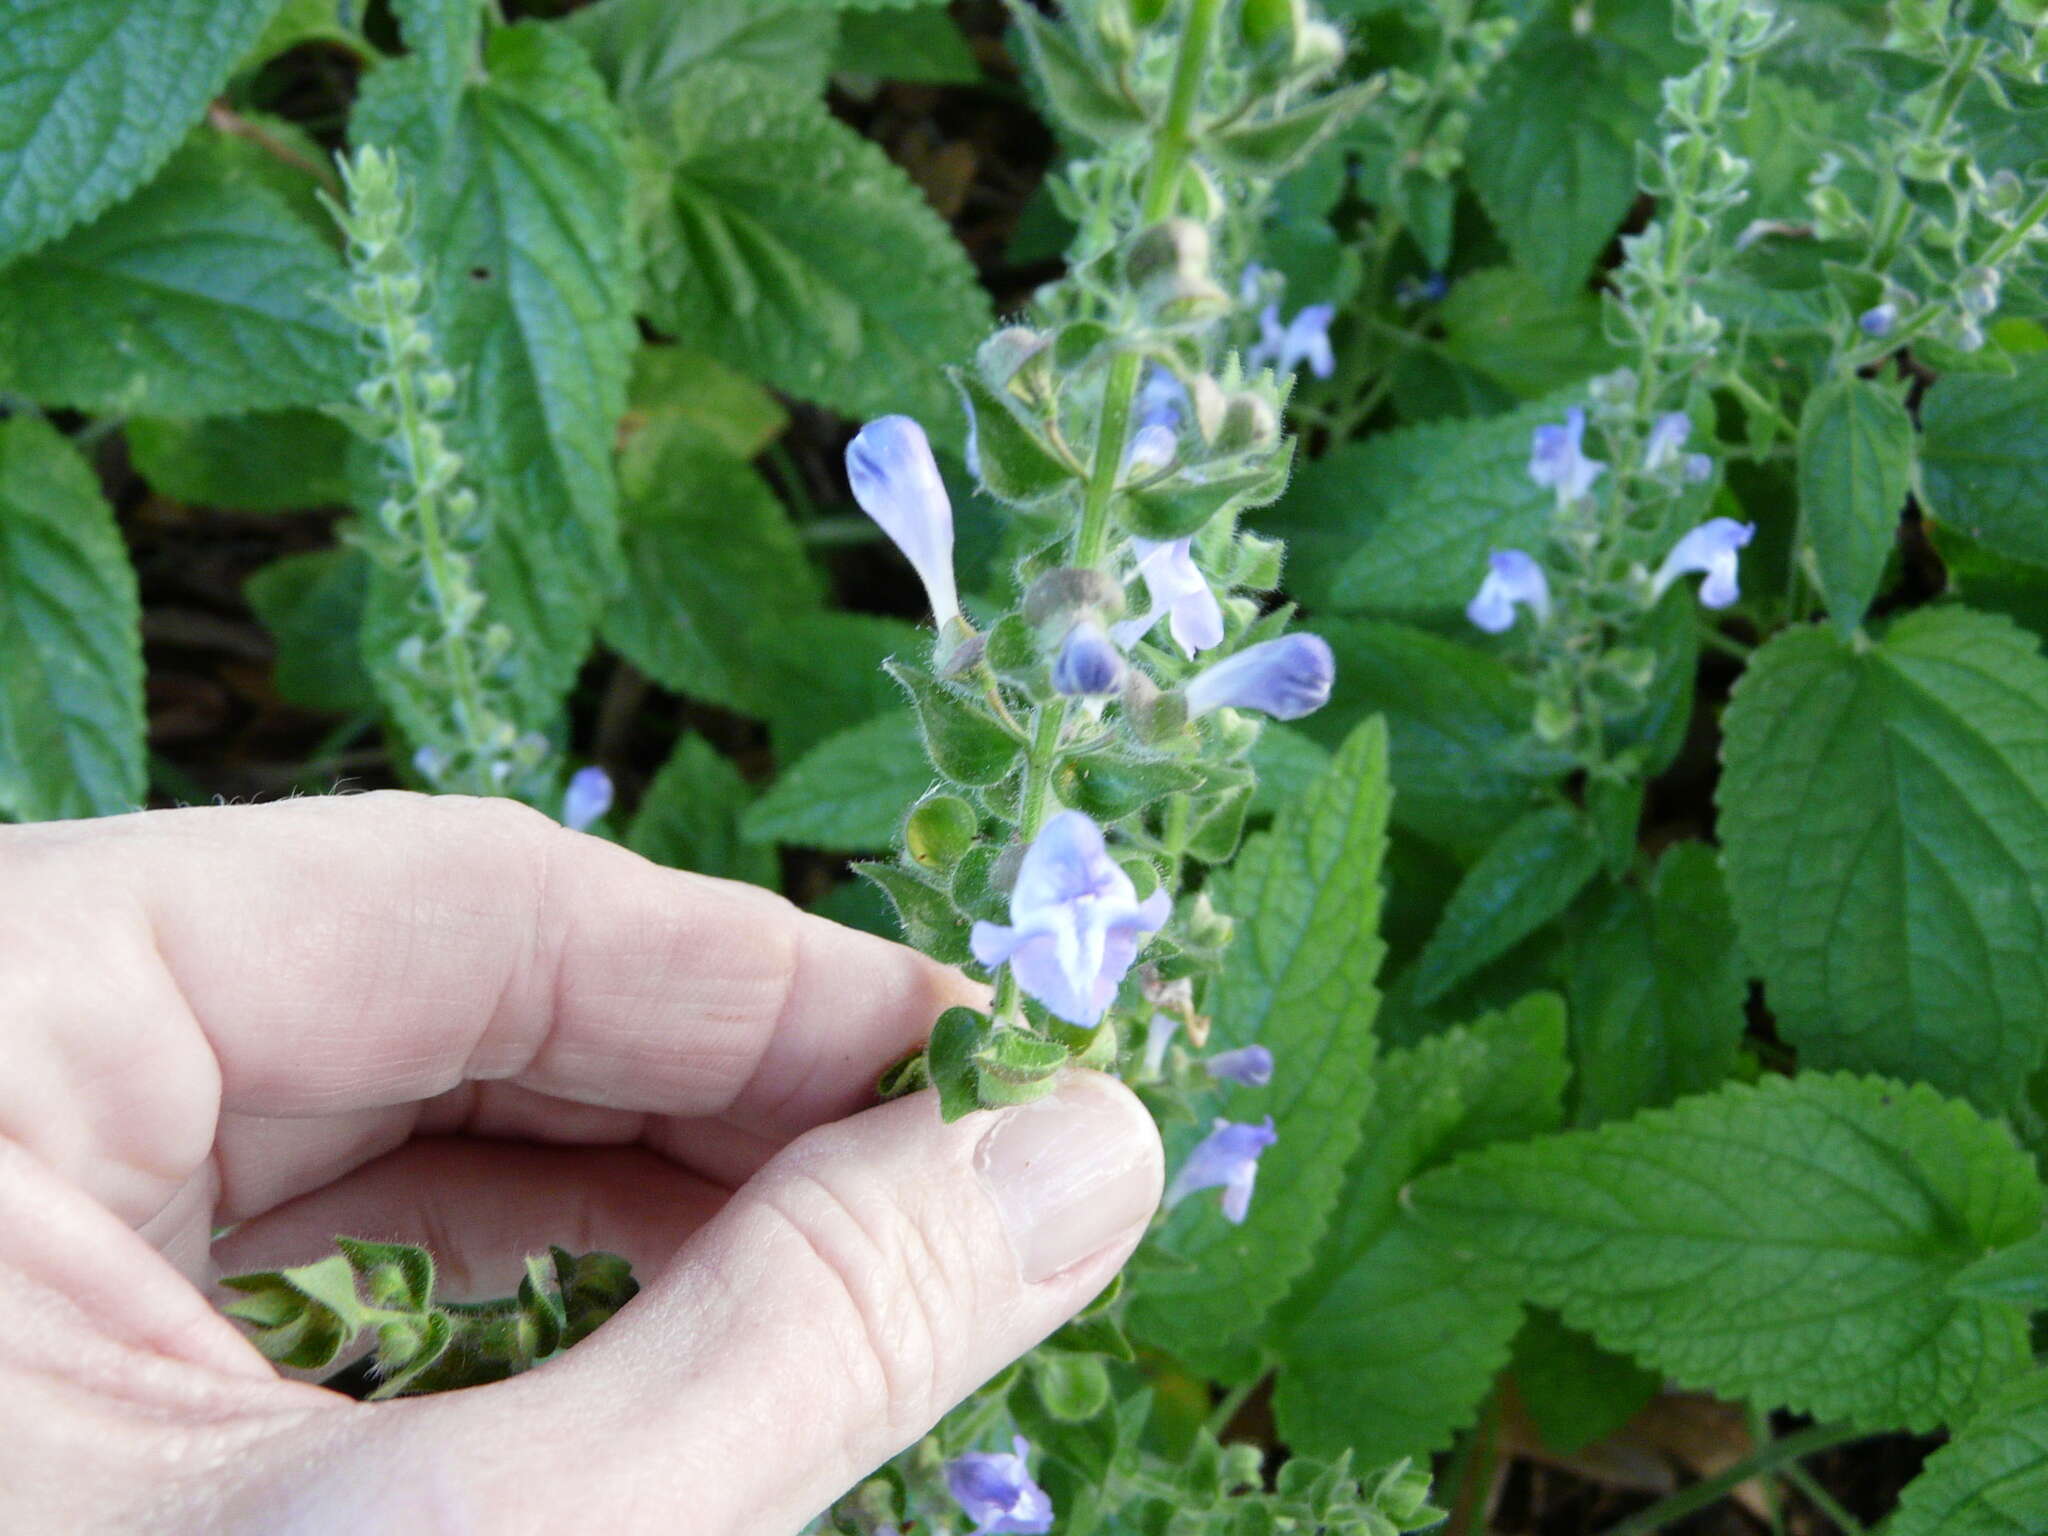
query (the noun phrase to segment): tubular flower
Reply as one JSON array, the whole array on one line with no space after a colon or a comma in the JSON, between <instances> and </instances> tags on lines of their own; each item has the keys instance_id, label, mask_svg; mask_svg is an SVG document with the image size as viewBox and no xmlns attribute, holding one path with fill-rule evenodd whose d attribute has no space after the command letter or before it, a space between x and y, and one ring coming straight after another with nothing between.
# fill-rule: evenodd
<instances>
[{"instance_id":1,"label":"tubular flower","mask_svg":"<svg viewBox=\"0 0 2048 1536\"><path fill-rule=\"evenodd\" d=\"M1314 377L1325 380L1333 375L1336 363L1327 331L1335 316L1335 306L1323 303L1304 306L1289 322L1281 324L1278 304L1270 304L1260 313L1261 340L1250 349L1246 360L1253 366L1270 366L1280 373L1291 373L1306 363Z\"/></svg>"},{"instance_id":2,"label":"tubular flower","mask_svg":"<svg viewBox=\"0 0 2048 1536\"><path fill-rule=\"evenodd\" d=\"M1552 606L1547 578L1540 565L1526 552L1511 549L1490 553L1488 572L1477 593L1466 608L1466 616L1476 627L1489 634L1502 634L1514 625L1518 605L1526 605L1539 625L1547 620Z\"/></svg>"},{"instance_id":3,"label":"tubular flower","mask_svg":"<svg viewBox=\"0 0 2048 1536\"><path fill-rule=\"evenodd\" d=\"M1588 459L1582 452L1587 413L1581 408L1573 407L1568 411L1564 424L1537 426L1532 435L1532 449L1528 472L1535 484L1556 488L1561 501L1573 501L1583 499L1606 468L1604 464Z\"/></svg>"},{"instance_id":4,"label":"tubular flower","mask_svg":"<svg viewBox=\"0 0 2048 1536\"><path fill-rule=\"evenodd\" d=\"M1165 890L1156 890L1141 903L1130 878L1109 854L1101 831L1086 814L1069 810L1050 818L1026 852L1010 900L1011 926L977 921L969 936L974 956L990 969L1008 963L1023 990L1065 1021L1087 1027L1099 1021L1135 958L1141 937L1164 926L1172 905Z\"/></svg>"},{"instance_id":5,"label":"tubular flower","mask_svg":"<svg viewBox=\"0 0 2048 1536\"><path fill-rule=\"evenodd\" d=\"M1132 547L1151 602L1148 613L1114 626L1117 642L1128 647L1149 634L1163 615L1169 618L1170 631L1176 643L1189 658L1222 642L1225 619L1219 602L1192 560L1190 538L1161 543L1134 537Z\"/></svg>"},{"instance_id":6,"label":"tubular flower","mask_svg":"<svg viewBox=\"0 0 2048 1536\"><path fill-rule=\"evenodd\" d=\"M976 1522L974 1536L1045 1536L1053 1530L1054 1511L1049 1495L1031 1478L1025 1460L1031 1446L1022 1436L1015 1436L1012 1452L970 1452L947 1462L945 1472L948 1489L967 1516Z\"/></svg>"},{"instance_id":7,"label":"tubular flower","mask_svg":"<svg viewBox=\"0 0 2048 1536\"><path fill-rule=\"evenodd\" d=\"M924 586L935 620L942 628L960 615L953 565L953 527L951 503L922 427L912 419L901 415L880 418L865 425L848 446L846 457L850 485L857 501L911 563Z\"/></svg>"},{"instance_id":8,"label":"tubular flower","mask_svg":"<svg viewBox=\"0 0 2048 1536\"><path fill-rule=\"evenodd\" d=\"M1085 697L1113 694L1121 688L1126 670L1124 658L1099 620L1089 616L1076 623L1068 633L1055 658L1051 670L1053 690L1066 697Z\"/></svg>"},{"instance_id":9,"label":"tubular flower","mask_svg":"<svg viewBox=\"0 0 2048 1536\"><path fill-rule=\"evenodd\" d=\"M1658 599L1683 575L1700 572L1705 578L1698 589L1701 605L1712 609L1725 608L1739 599L1738 556L1754 535L1756 526L1719 516L1702 523L1681 537L1668 553L1652 580L1652 602Z\"/></svg>"},{"instance_id":10,"label":"tubular flower","mask_svg":"<svg viewBox=\"0 0 2048 1536\"><path fill-rule=\"evenodd\" d=\"M1194 718L1220 707L1254 710L1283 721L1296 719L1318 710L1328 700L1334 681L1335 659L1327 643L1315 635L1299 633L1259 643L1205 670L1188 685L1185 695L1189 715Z\"/></svg>"},{"instance_id":11,"label":"tubular flower","mask_svg":"<svg viewBox=\"0 0 2048 1536\"><path fill-rule=\"evenodd\" d=\"M1214 1120L1212 1132L1197 1144L1167 1187L1163 1201L1169 1208L1192 1193L1211 1188L1222 1188L1222 1213L1232 1224L1242 1224L1248 1213L1261 1154L1278 1140L1270 1115L1259 1124Z\"/></svg>"},{"instance_id":12,"label":"tubular flower","mask_svg":"<svg viewBox=\"0 0 2048 1536\"><path fill-rule=\"evenodd\" d=\"M1265 1045L1253 1044L1211 1056L1203 1065L1212 1078L1249 1087L1262 1087L1271 1082L1275 1064L1272 1052Z\"/></svg>"},{"instance_id":13,"label":"tubular flower","mask_svg":"<svg viewBox=\"0 0 2048 1536\"><path fill-rule=\"evenodd\" d=\"M608 812L614 799L614 784L604 770L595 766L582 768L572 776L563 798L561 820L565 826L578 831L586 830Z\"/></svg>"}]
</instances>

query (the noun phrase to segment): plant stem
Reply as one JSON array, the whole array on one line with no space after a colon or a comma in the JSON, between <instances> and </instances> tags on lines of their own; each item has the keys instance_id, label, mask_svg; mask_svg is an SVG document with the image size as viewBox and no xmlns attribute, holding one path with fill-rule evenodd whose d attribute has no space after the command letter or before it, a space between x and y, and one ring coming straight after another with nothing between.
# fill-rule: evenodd
<instances>
[{"instance_id":1,"label":"plant stem","mask_svg":"<svg viewBox=\"0 0 2048 1536\"><path fill-rule=\"evenodd\" d=\"M1685 1516L1709 1506L1752 1477L1774 1473L1806 1456L1865 1437L1864 1431L1833 1425L1814 1425L1766 1446L1722 1472L1678 1492L1603 1532L1600 1536L1654 1536Z\"/></svg>"},{"instance_id":2,"label":"plant stem","mask_svg":"<svg viewBox=\"0 0 2048 1536\"><path fill-rule=\"evenodd\" d=\"M1834 1523L1843 1536L1868 1536L1867 1528L1844 1508L1812 1475L1795 1462L1783 1468L1782 1475L1829 1520Z\"/></svg>"}]
</instances>

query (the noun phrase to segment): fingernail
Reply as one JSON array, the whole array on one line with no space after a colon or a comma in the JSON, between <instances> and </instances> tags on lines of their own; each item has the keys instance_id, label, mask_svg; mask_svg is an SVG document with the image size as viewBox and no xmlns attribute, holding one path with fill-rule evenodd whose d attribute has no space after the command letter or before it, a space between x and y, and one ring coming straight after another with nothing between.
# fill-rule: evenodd
<instances>
[{"instance_id":1,"label":"fingernail","mask_svg":"<svg viewBox=\"0 0 2048 1536\"><path fill-rule=\"evenodd\" d=\"M1157 1136L1148 1117L1126 1094L1098 1074L1075 1072L1048 1098L1007 1111L979 1146L975 1163L993 1197L1025 1282L1040 1282L1093 1255L1147 1221L1157 1204L1161 1185L1161 1157Z\"/></svg>"}]
</instances>

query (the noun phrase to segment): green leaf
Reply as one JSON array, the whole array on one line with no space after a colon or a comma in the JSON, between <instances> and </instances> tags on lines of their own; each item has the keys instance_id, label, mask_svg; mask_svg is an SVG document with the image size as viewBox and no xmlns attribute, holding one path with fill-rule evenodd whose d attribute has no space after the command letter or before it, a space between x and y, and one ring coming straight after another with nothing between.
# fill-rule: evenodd
<instances>
[{"instance_id":1,"label":"green leaf","mask_svg":"<svg viewBox=\"0 0 2048 1536\"><path fill-rule=\"evenodd\" d=\"M935 776L920 744L916 722L910 711L900 709L832 735L795 764L747 811L741 826L747 839L842 851L879 851L894 847L907 810L932 784Z\"/></svg>"},{"instance_id":2,"label":"green leaf","mask_svg":"<svg viewBox=\"0 0 2048 1536\"><path fill-rule=\"evenodd\" d=\"M620 466L625 498L623 537L626 579L604 616L604 640L665 687L702 701L758 715L765 710L756 661L781 619L817 612L822 595L819 581L780 503L758 473L708 435L680 420L659 422L634 438Z\"/></svg>"},{"instance_id":3,"label":"green leaf","mask_svg":"<svg viewBox=\"0 0 2048 1536\"><path fill-rule=\"evenodd\" d=\"M0 263L50 241L134 190L159 168L264 29L279 0L0 0L0 78L7 86L0 108Z\"/></svg>"},{"instance_id":4,"label":"green leaf","mask_svg":"<svg viewBox=\"0 0 2048 1536\"><path fill-rule=\"evenodd\" d=\"M1399 1192L1416 1175L1470 1147L1555 1129L1563 1115L1565 1020L1558 998L1540 994L1467 1027L1454 1028L1386 1058L1379 1069L1376 1108L1364 1144L1351 1161L1332 1221L1313 1268L1283 1303L1275 1410L1284 1439L1298 1452L1333 1456L1348 1448L1367 1464L1441 1449L1472 1414L1504 1363L1522 1316L1518 1298L1497 1276L1452 1262L1425 1240L1402 1209Z\"/></svg>"},{"instance_id":5,"label":"green leaf","mask_svg":"<svg viewBox=\"0 0 2048 1536\"><path fill-rule=\"evenodd\" d=\"M1844 643L1822 629L1794 629L1780 635L1754 657L1723 719L1725 772L1717 794L1730 895L1746 949L1761 970L1780 1031L1808 1065L1880 1071L1924 1080L1993 1108L2015 1105L2048 1040L2048 763L2048 669L2033 638L2004 620L1948 607L1919 611L1896 623L1879 645Z\"/></svg>"},{"instance_id":6,"label":"green leaf","mask_svg":"<svg viewBox=\"0 0 2048 1536\"><path fill-rule=\"evenodd\" d=\"M1231 1344L1246 1337L1310 1262L1337 1200L1345 1161L1359 1142L1371 1094L1375 979L1384 948L1377 935L1389 792L1386 730L1372 719L1355 729L1309 795L1281 812L1272 830L1250 840L1218 886L1217 907L1239 918L1229 964L1204 998L1220 1048L1262 1041L1276 1055L1275 1079L1266 1089L1218 1089L1221 1113L1240 1119L1271 1113L1280 1139L1262 1156L1257 1192L1242 1228L1225 1222L1211 1197L1192 1197L1170 1214L1160 1241L1190 1266L1152 1274L1131 1307L1131 1331L1193 1362L1213 1361ZM1173 1135L1170 1153L1184 1157L1193 1135Z\"/></svg>"},{"instance_id":7,"label":"green leaf","mask_svg":"<svg viewBox=\"0 0 2048 1536\"><path fill-rule=\"evenodd\" d=\"M424 60L382 64L365 79L350 130L354 141L395 146L414 185L418 251L429 267L432 321L446 361L465 381L453 437L489 516L490 534L476 556L489 619L514 631L522 713L543 719L576 676L619 564L613 448L634 338L627 250L627 177L619 124L592 69L572 41L535 23L494 30L484 50L487 75L465 91L449 132L441 129ZM389 611L405 599L380 579L373 588L373 611Z\"/></svg>"},{"instance_id":8,"label":"green leaf","mask_svg":"<svg viewBox=\"0 0 2048 1536\"><path fill-rule=\"evenodd\" d=\"M2048 1305L2048 1231L2042 1231L1977 1261L1959 1274L1949 1286L1953 1294L1977 1299L2010 1301L2023 1304L2033 1311Z\"/></svg>"},{"instance_id":9,"label":"green leaf","mask_svg":"<svg viewBox=\"0 0 2048 1536\"><path fill-rule=\"evenodd\" d=\"M1014 771L1023 753L1022 745L1012 734L959 692L939 682L917 667L891 662L886 670L909 692L927 753L943 774L957 783L984 787L997 784Z\"/></svg>"},{"instance_id":10,"label":"green leaf","mask_svg":"<svg viewBox=\"0 0 2048 1536\"><path fill-rule=\"evenodd\" d=\"M1921 490L1926 507L1936 519L1959 530L1995 553L2036 565L2048 566L2048 520L2040 512L2048 503L2048 444L2039 427L2048 409L2048 355L2022 358L2014 376L1974 375L1944 378L1929 390L1922 403Z\"/></svg>"},{"instance_id":11,"label":"green leaf","mask_svg":"<svg viewBox=\"0 0 2048 1536\"><path fill-rule=\"evenodd\" d=\"M249 512L285 511L346 504L350 496L347 465L351 437L346 427L333 417L313 411L299 410L189 419L138 416L124 426L132 465L160 494L192 504Z\"/></svg>"},{"instance_id":12,"label":"green leaf","mask_svg":"<svg viewBox=\"0 0 2048 1536\"><path fill-rule=\"evenodd\" d=\"M1531 435L1536 426L1562 418L1562 406L1534 405L1483 420L1436 423L1375 436L1360 451L1342 450L1324 462L1345 458L1354 509L1347 523L1362 535L1329 577L1328 602L1342 609L1402 614L1449 613L1463 608L1485 577L1487 555L1501 548L1541 548L1555 509L1554 494L1528 478Z\"/></svg>"},{"instance_id":13,"label":"green leaf","mask_svg":"<svg viewBox=\"0 0 2048 1536\"><path fill-rule=\"evenodd\" d=\"M742 838L739 822L756 797L731 761L694 733L685 733L641 799L625 839L629 848L661 864L776 889L780 881L774 851Z\"/></svg>"},{"instance_id":14,"label":"green leaf","mask_svg":"<svg viewBox=\"0 0 2048 1536\"><path fill-rule=\"evenodd\" d=\"M1570 988L1578 1122L1590 1125L1668 1104L1680 1097L1717 1086L1734 1071L1745 1026L1746 976L1733 919L1714 852L1704 844L1688 841L1665 851L1646 890L1620 885L1601 893L1589 905L1574 944Z\"/></svg>"},{"instance_id":15,"label":"green leaf","mask_svg":"<svg viewBox=\"0 0 2048 1536\"><path fill-rule=\"evenodd\" d=\"M452 131L464 89L481 74L481 52L485 0L391 0L407 50L418 58L443 133Z\"/></svg>"},{"instance_id":16,"label":"green leaf","mask_svg":"<svg viewBox=\"0 0 2048 1536\"><path fill-rule=\"evenodd\" d=\"M888 660L921 658L931 651L931 634L901 620L868 614L822 611L790 615L754 636L752 693L769 726L775 756L784 765L795 761L827 737L901 707L903 691L886 670Z\"/></svg>"},{"instance_id":17,"label":"green leaf","mask_svg":"<svg viewBox=\"0 0 2048 1536\"><path fill-rule=\"evenodd\" d=\"M734 456L750 460L766 450L789 426L789 413L767 389L743 374L687 347L648 345L636 349L629 389L629 408L634 429L669 418L681 418L714 437Z\"/></svg>"},{"instance_id":18,"label":"green leaf","mask_svg":"<svg viewBox=\"0 0 2048 1536\"><path fill-rule=\"evenodd\" d=\"M1496 381L1520 399L1535 400L1614 368L1620 359L1618 349L1604 336L1599 300L1583 290L1555 299L1535 277L1517 267L1485 268L1457 280L1438 311L1445 330L1444 349L1449 356Z\"/></svg>"},{"instance_id":19,"label":"green leaf","mask_svg":"<svg viewBox=\"0 0 2048 1536\"><path fill-rule=\"evenodd\" d=\"M0 386L45 404L98 412L191 416L328 403L346 398L360 370L349 326L333 304L344 280L335 248L295 213L279 192L242 172L235 158L199 146L177 157L155 182L85 226L0 271Z\"/></svg>"},{"instance_id":20,"label":"green leaf","mask_svg":"<svg viewBox=\"0 0 2048 1536\"><path fill-rule=\"evenodd\" d=\"M374 708L376 693L362 659L360 636L368 594L369 570L367 558L353 547L302 552L271 562L248 578L243 587L245 600L277 643L273 683L282 698L302 708L337 713Z\"/></svg>"},{"instance_id":21,"label":"green leaf","mask_svg":"<svg viewBox=\"0 0 2048 1536\"><path fill-rule=\"evenodd\" d=\"M790 393L854 417L901 411L934 424L954 419L942 366L971 352L993 322L987 298L964 252L909 178L876 146L836 120L812 94L755 71L709 64L693 73L672 123L673 158L666 189L649 213L646 235L650 315L664 329Z\"/></svg>"},{"instance_id":22,"label":"green leaf","mask_svg":"<svg viewBox=\"0 0 2048 1536\"><path fill-rule=\"evenodd\" d=\"M2036 1536L2048 1506L2048 1371L2037 1371L2013 1385L1926 1462L1921 1473L1902 1493L1896 1514L1884 1528L1888 1536Z\"/></svg>"},{"instance_id":23,"label":"green leaf","mask_svg":"<svg viewBox=\"0 0 2048 1536\"><path fill-rule=\"evenodd\" d=\"M1380 711L1388 720L1395 792L1394 823L1432 842L1476 854L1531 807L1570 765L1560 756L1535 746L1528 730L1534 702L1526 682L1497 657L1450 639L1390 622L1332 619L1317 624L1338 662L1331 707L1303 721L1300 729L1327 742L1337 723Z\"/></svg>"},{"instance_id":24,"label":"green leaf","mask_svg":"<svg viewBox=\"0 0 2048 1536\"><path fill-rule=\"evenodd\" d=\"M1852 376L1823 384L1808 397L1801 417L1798 447L1798 484L1805 535L1815 554L1820 583L1831 616L1844 635L1854 632L1874 598L1897 531L1911 477L1914 434L1911 420L1893 390Z\"/></svg>"},{"instance_id":25,"label":"green leaf","mask_svg":"<svg viewBox=\"0 0 2048 1536\"><path fill-rule=\"evenodd\" d=\"M946 894L933 888L900 864L859 863L852 866L856 874L886 896L904 940L947 965L965 965L971 961L968 924Z\"/></svg>"},{"instance_id":26,"label":"green leaf","mask_svg":"<svg viewBox=\"0 0 2048 1536\"><path fill-rule=\"evenodd\" d=\"M969 43L943 4L924 4L898 15L876 15L855 11L841 18L838 45L831 65L834 74L847 72L882 79L932 84L971 84L981 79L981 67Z\"/></svg>"},{"instance_id":27,"label":"green leaf","mask_svg":"<svg viewBox=\"0 0 2048 1536\"><path fill-rule=\"evenodd\" d=\"M1412 990L1416 1002L1425 1005L1443 996L1562 913L1599 870L1603 853L1582 818L1569 808L1553 806L1530 812L1498 836L1464 875L1414 967Z\"/></svg>"},{"instance_id":28,"label":"green leaf","mask_svg":"<svg viewBox=\"0 0 2048 1536\"><path fill-rule=\"evenodd\" d=\"M2023 1308L1950 1297L1947 1282L1975 1257L2038 1228L2044 1190L2008 1130L1922 1084L1813 1074L1730 1086L1624 1122L1473 1154L1419 1181L1408 1197L1448 1259L1506 1277L1575 1327L1696 1389L1872 1428L1926 1429L1961 1417L2029 1361Z\"/></svg>"},{"instance_id":29,"label":"green leaf","mask_svg":"<svg viewBox=\"0 0 2048 1536\"><path fill-rule=\"evenodd\" d=\"M1661 1390L1661 1379L1630 1360L1602 1348L1584 1334L1566 1326L1549 1311L1531 1310L1515 1340L1510 1367L1517 1392L1538 1430L1545 1448L1556 1455L1572 1455L1619 1429Z\"/></svg>"},{"instance_id":30,"label":"green leaf","mask_svg":"<svg viewBox=\"0 0 2048 1536\"><path fill-rule=\"evenodd\" d=\"M136 581L113 515L89 466L59 433L36 416L0 420L0 813L25 821L112 814L139 808L145 792L145 726Z\"/></svg>"},{"instance_id":31,"label":"green leaf","mask_svg":"<svg viewBox=\"0 0 2048 1536\"><path fill-rule=\"evenodd\" d=\"M764 4L762 0L694 0L682 7L669 0L598 0L558 22L589 52L621 106L635 123L656 131L664 125L695 68L714 62L751 66L809 97L823 89L838 30L827 7Z\"/></svg>"},{"instance_id":32,"label":"green leaf","mask_svg":"<svg viewBox=\"0 0 2048 1536\"><path fill-rule=\"evenodd\" d=\"M1559 298L1579 286L1596 257L1607 246L1636 195L1636 145L1646 140L1655 122L1663 70L1655 61L1608 34L1581 35L1558 22L1543 22L1529 28L1514 51L1489 75L1483 102L1473 116L1464 158L1471 186L1517 259Z\"/></svg>"}]
</instances>

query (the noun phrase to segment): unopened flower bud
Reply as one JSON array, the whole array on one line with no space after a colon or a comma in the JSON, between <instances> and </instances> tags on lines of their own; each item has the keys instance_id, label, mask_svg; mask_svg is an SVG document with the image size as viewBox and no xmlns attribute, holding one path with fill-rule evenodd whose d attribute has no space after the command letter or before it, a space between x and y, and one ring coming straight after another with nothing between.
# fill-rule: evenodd
<instances>
[{"instance_id":1,"label":"unopened flower bud","mask_svg":"<svg viewBox=\"0 0 2048 1536\"><path fill-rule=\"evenodd\" d=\"M1066 697L1099 697L1117 692L1121 687L1126 667L1123 657L1098 618L1086 617L1074 625L1062 643L1051 668L1051 680L1055 691Z\"/></svg>"},{"instance_id":2,"label":"unopened flower bud","mask_svg":"<svg viewBox=\"0 0 2048 1536\"><path fill-rule=\"evenodd\" d=\"M600 767L590 766L579 770L572 776L562 802L561 820L564 826L576 831L584 831L601 819L610 809L614 798L614 785L608 774Z\"/></svg>"}]
</instances>

